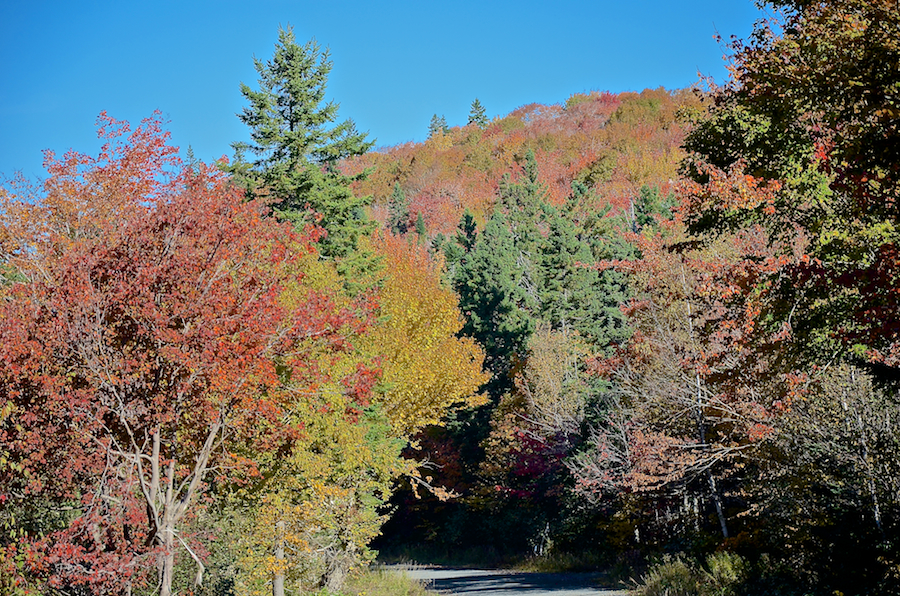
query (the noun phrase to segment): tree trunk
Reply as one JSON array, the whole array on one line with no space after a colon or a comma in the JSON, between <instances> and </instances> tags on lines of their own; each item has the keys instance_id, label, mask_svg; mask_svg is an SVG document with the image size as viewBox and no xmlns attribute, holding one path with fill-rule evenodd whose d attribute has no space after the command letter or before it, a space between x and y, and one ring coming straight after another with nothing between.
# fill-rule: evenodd
<instances>
[{"instance_id":1,"label":"tree trunk","mask_svg":"<svg viewBox=\"0 0 900 596\"><path fill-rule=\"evenodd\" d=\"M160 584L160 596L171 596L174 570L175 549L174 540L174 534L171 528L166 527L162 531L162 542L164 550L159 556Z\"/></svg>"},{"instance_id":2,"label":"tree trunk","mask_svg":"<svg viewBox=\"0 0 900 596\"><path fill-rule=\"evenodd\" d=\"M342 589L346 578L347 572L342 564L337 564L330 572L326 580L326 589L330 592L338 592Z\"/></svg>"},{"instance_id":3,"label":"tree trunk","mask_svg":"<svg viewBox=\"0 0 900 596\"><path fill-rule=\"evenodd\" d=\"M284 521L278 521L276 524L276 532L275 557L277 566L273 580L273 596L284 596L285 592L285 578L283 565L285 556L284 545Z\"/></svg>"},{"instance_id":4,"label":"tree trunk","mask_svg":"<svg viewBox=\"0 0 900 596\"><path fill-rule=\"evenodd\" d=\"M707 473L712 495L712 498L715 506L723 537L727 539L729 535L727 524L720 495L717 486L715 479L711 471Z\"/></svg>"},{"instance_id":5,"label":"tree trunk","mask_svg":"<svg viewBox=\"0 0 900 596\"><path fill-rule=\"evenodd\" d=\"M866 434L866 425L863 420L860 410L859 398L853 400L853 413L858 433L861 459L865 472L866 487L872 502L872 506L875 523L883 538L884 534L880 504L875 483L874 474L871 463ZM857 379L855 370L851 369L850 376L853 390L857 391ZM845 394L842 399L843 410L850 415L848 402L850 398ZM848 421L848 427L853 425Z\"/></svg>"}]
</instances>

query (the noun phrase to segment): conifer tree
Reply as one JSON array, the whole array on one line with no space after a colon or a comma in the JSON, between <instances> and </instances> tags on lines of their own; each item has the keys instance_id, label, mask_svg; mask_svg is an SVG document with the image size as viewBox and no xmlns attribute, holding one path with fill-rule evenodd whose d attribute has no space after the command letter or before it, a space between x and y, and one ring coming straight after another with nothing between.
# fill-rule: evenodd
<instances>
[{"instance_id":1,"label":"conifer tree","mask_svg":"<svg viewBox=\"0 0 900 596\"><path fill-rule=\"evenodd\" d=\"M395 185L394 190L389 200L389 209L387 227L393 233L397 235L405 234L409 228L409 200L398 181Z\"/></svg>"},{"instance_id":2,"label":"conifer tree","mask_svg":"<svg viewBox=\"0 0 900 596\"><path fill-rule=\"evenodd\" d=\"M503 176L499 186L499 208L490 218L483 233L478 236L473 216L468 212L463 216L454 242L445 249L454 287L460 296L460 309L468 319L462 332L477 339L486 351L485 368L494 375L489 390L496 398L512 386L508 374L517 359L523 357L540 308L540 247L543 240L539 227L546 213L546 188L539 180L537 163L533 152L529 151L525 158L523 180L514 183L509 175Z\"/></svg>"},{"instance_id":3,"label":"conifer tree","mask_svg":"<svg viewBox=\"0 0 900 596\"><path fill-rule=\"evenodd\" d=\"M632 201L630 214L632 232L638 233L648 226L654 226L659 218L672 220L672 208L676 202L673 194L663 197L658 187L651 187L645 184L640 188L637 200Z\"/></svg>"},{"instance_id":4,"label":"conifer tree","mask_svg":"<svg viewBox=\"0 0 900 596\"><path fill-rule=\"evenodd\" d=\"M484 108L479 99L477 98L472 102L467 124L474 124L480 128L484 128L489 122Z\"/></svg>"},{"instance_id":5,"label":"conifer tree","mask_svg":"<svg viewBox=\"0 0 900 596\"><path fill-rule=\"evenodd\" d=\"M543 240L540 227L545 221L549 206L546 201L547 187L539 179L538 165L533 151L529 150L526 155L523 169L524 177L520 182L512 183L510 175L504 175L499 184L499 203L506 215L506 219L513 242L516 265L520 273L519 284L527 300L521 305L533 313L539 308L540 298L538 287L540 283L538 267L540 246Z\"/></svg>"},{"instance_id":6,"label":"conifer tree","mask_svg":"<svg viewBox=\"0 0 900 596\"><path fill-rule=\"evenodd\" d=\"M467 320L461 332L476 339L485 350L485 369L493 374L491 394L498 396L511 387L508 375L516 358L524 355L534 324L527 307L531 300L522 283L522 271L517 264L517 250L505 215L498 211L490 219L484 231L457 265L453 286L460 298L459 305Z\"/></svg>"},{"instance_id":7,"label":"conifer tree","mask_svg":"<svg viewBox=\"0 0 900 596\"><path fill-rule=\"evenodd\" d=\"M427 230L426 226L422 212L419 212L415 224L415 230L418 236L418 241L420 244L424 243L427 238Z\"/></svg>"},{"instance_id":8,"label":"conifer tree","mask_svg":"<svg viewBox=\"0 0 900 596\"><path fill-rule=\"evenodd\" d=\"M573 329L598 349L612 349L630 336L625 316L619 306L627 300L627 281L622 273L611 270L600 271L591 266L595 258L590 246L580 235L578 227L566 214L552 210L549 219L549 231L540 248L539 264L540 300L541 304L540 317L555 330L565 331ZM610 254L607 258L622 256Z\"/></svg>"},{"instance_id":9,"label":"conifer tree","mask_svg":"<svg viewBox=\"0 0 900 596\"><path fill-rule=\"evenodd\" d=\"M459 266L468 253L470 253L474 247L478 237L477 224L472 213L467 209L464 213L458 225L456 235L443 244L443 251L447 273L447 279L452 280L456 280L456 273Z\"/></svg>"},{"instance_id":10,"label":"conifer tree","mask_svg":"<svg viewBox=\"0 0 900 596\"><path fill-rule=\"evenodd\" d=\"M434 114L429 125L428 134L428 139L432 138L439 133L446 134L450 131L445 117Z\"/></svg>"},{"instance_id":11,"label":"conifer tree","mask_svg":"<svg viewBox=\"0 0 900 596\"><path fill-rule=\"evenodd\" d=\"M237 183L246 188L250 196L266 194L273 195L276 213L300 226L310 223L319 224L328 233L319 246L323 257L339 260L345 273L368 266L366 255L356 254L358 236L369 233L375 225L365 217L364 208L371 199L367 197L356 197L349 188L353 178L342 175L337 168L338 161L346 157L363 154L375 143L366 139L366 133L359 133L351 119L335 124L339 105L325 99L327 81L332 65L328 49L322 50L314 40L298 46L291 28L280 29L273 57L267 61L253 59L259 78L257 91L242 83L240 91L249 103L237 117L250 128L251 142L234 142L235 162L228 169Z\"/></svg>"}]
</instances>

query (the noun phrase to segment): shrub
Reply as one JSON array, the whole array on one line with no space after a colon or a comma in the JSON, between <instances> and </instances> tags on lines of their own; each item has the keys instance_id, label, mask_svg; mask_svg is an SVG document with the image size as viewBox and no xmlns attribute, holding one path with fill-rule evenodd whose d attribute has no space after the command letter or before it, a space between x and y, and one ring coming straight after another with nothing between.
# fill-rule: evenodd
<instances>
[{"instance_id":1,"label":"shrub","mask_svg":"<svg viewBox=\"0 0 900 596\"><path fill-rule=\"evenodd\" d=\"M686 561L680 556L673 557L669 556L664 557L663 561L653 566L642 578L634 593L637 596L736 596L743 586L748 576L748 564L741 556L732 553L720 552L707 556L705 568Z\"/></svg>"}]
</instances>

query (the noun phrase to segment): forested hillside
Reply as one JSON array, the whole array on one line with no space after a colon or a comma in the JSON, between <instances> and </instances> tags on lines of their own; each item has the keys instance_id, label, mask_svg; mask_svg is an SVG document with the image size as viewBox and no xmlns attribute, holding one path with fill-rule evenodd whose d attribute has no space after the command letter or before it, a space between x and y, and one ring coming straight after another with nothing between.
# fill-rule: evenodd
<instances>
[{"instance_id":1,"label":"forested hillside","mask_svg":"<svg viewBox=\"0 0 900 596\"><path fill-rule=\"evenodd\" d=\"M331 63L327 50L281 29L272 58L254 60L259 80L241 86L250 141L234 143L234 159L210 165L178 156L158 113L133 128L102 113L97 126L105 144L98 155L48 153L46 181L11 180L0 193L0 594L341 594L347 580L375 559L601 570L631 582L637 594L725 595L892 594L900 593L900 475L898 189L900 170L900 7L891 0L781 0L749 39L730 41L731 79L721 86L619 93L592 91L494 116L474 97L467 122L423 121L424 141L379 148L324 97Z\"/></svg>"}]
</instances>

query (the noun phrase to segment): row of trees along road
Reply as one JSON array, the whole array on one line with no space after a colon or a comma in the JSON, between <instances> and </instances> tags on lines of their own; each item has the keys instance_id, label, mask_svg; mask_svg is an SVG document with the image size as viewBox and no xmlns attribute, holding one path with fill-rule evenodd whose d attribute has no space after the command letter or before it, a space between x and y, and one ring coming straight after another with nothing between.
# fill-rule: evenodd
<instances>
[{"instance_id":1,"label":"row of trees along road","mask_svg":"<svg viewBox=\"0 0 900 596\"><path fill-rule=\"evenodd\" d=\"M747 42L732 42L732 80L701 95L702 106L682 101L677 119L666 121L654 95L570 98L564 106L526 106L482 129L460 126L420 144L364 156L355 163L380 166L361 186L385 201L393 188L404 192L410 219L423 212L433 240L446 250L449 279L459 293L469 333L485 348L492 405L426 437L428 450L446 455L447 475L467 496L451 504L404 501L393 530L447 548L509 545L496 536L521 538L521 550L548 544L615 544L619 553L724 548L759 562L756 590L763 593L853 593L897 593L897 289L897 144L900 14L894 1L833 0L825 2L778 1ZM558 334L585 315L554 311L563 302L541 298L558 281L544 277L541 259L560 259L567 251L550 248L550 211L521 200L535 180L531 151L550 206L560 212L573 181L587 183L591 193L573 201L575 237L604 246L603 271L623 275L630 293L617 300L614 286L594 286L591 308L622 304L631 333L590 343L585 358L574 341L564 348ZM645 173L666 163L638 141L665 129L671 138L686 128L690 132L673 154L682 164L672 206L641 215L638 206L663 184ZM565 427L549 426L542 410L564 420L567 402L586 409ZM584 216L584 204L605 215L597 225ZM618 127L631 124L628 138L614 136ZM557 410L541 406L548 394ZM574 284L561 295L577 296Z\"/></svg>"},{"instance_id":2,"label":"row of trees along road","mask_svg":"<svg viewBox=\"0 0 900 596\"><path fill-rule=\"evenodd\" d=\"M778 0L747 42L731 42L732 80L707 92L584 93L555 106L528 105L487 123L478 101L466 127L449 127L437 117L428 141L378 151L324 100L329 55L282 30L272 60L257 62L259 90L243 86L251 142L236 144L236 161L219 169L179 162L156 116L134 130L103 115L99 123L106 143L98 156L48 154L48 178L41 186L7 184L0 194L0 589L14 593L171 593L180 588L243 595L340 584L351 567L368 561L391 492L397 512L385 527L387 547L427 544L454 552L475 546L480 554L594 553L610 566L678 550L696 556L719 550L743 555L727 572L742 585L719 594L898 593L898 508L900 490L897 212L900 151L900 8L895 0Z\"/></svg>"},{"instance_id":3,"label":"row of trees along road","mask_svg":"<svg viewBox=\"0 0 900 596\"><path fill-rule=\"evenodd\" d=\"M438 423L449 407L477 403L483 354L472 340L457 337L461 324L455 296L440 284L440 274L422 251L388 239L370 239L371 223L335 163L371 147L350 121L335 125L337 105L323 102L330 61L315 44L298 46L289 30L280 32L273 59L256 63L260 90L241 87L250 105L240 117L250 128L252 143L236 143L237 161L221 168L180 161L157 114L134 129L102 113L99 133L105 142L98 156L47 153L48 178L38 187L22 181L0 190L0 525L0 591L7 593L173 594L178 590L277 594L323 586L337 591L349 570L372 559L367 545L384 521L379 510L399 478L427 486L414 461L401 458L401 449L422 425Z\"/></svg>"}]
</instances>

